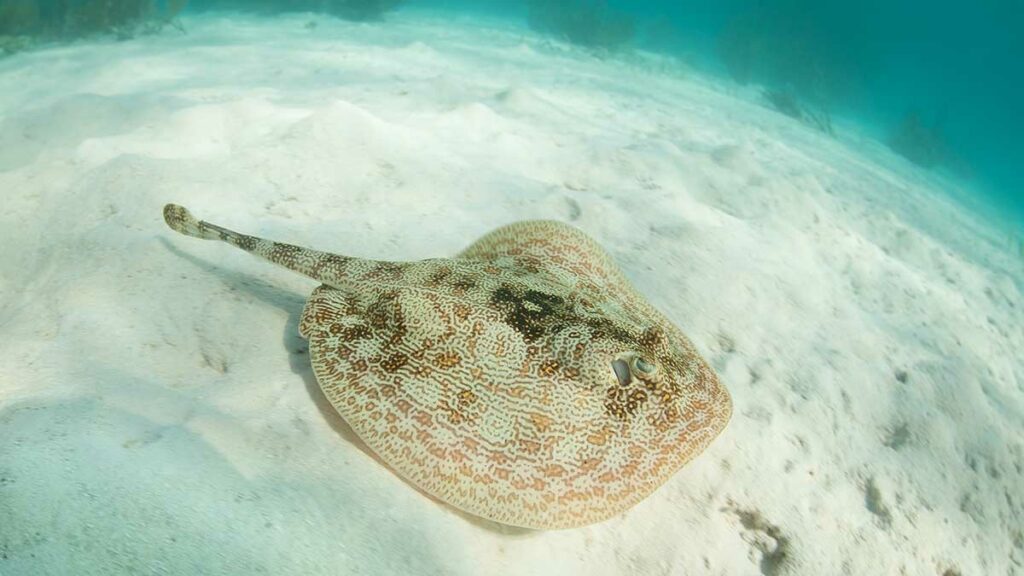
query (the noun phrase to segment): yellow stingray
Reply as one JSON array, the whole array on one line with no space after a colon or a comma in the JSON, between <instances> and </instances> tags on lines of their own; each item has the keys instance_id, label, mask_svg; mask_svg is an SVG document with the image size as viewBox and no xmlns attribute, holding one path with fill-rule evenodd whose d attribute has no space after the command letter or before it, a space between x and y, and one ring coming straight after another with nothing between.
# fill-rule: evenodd
<instances>
[{"instance_id":1,"label":"yellow stingray","mask_svg":"<svg viewBox=\"0 0 1024 576\"><path fill-rule=\"evenodd\" d=\"M167 205L163 213L169 227L188 236L224 241L321 282L307 301L298 330L309 342L313 370L326 397L362 440L395 471L417 487L458 509L504 524L533 528L569 528L603 520L625 511L651 493L684 464L703 450L725 427L732 413L729 394L686 337L639 294L597 243L572 226L550 221L518 222L488 233L455 258L404 262L374 261L326 253L240 234L196 219L181 206Z\"/></svg>"}]
</instances>

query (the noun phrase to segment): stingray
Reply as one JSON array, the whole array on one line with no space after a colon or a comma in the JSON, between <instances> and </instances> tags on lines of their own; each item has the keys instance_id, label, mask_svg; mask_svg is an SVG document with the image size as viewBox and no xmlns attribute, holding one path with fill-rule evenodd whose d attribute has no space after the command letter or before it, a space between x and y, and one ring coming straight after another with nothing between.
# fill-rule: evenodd
<instances>
[{"instance_id":1,"label":"stingray","mask_svg":"<svg viewBox=\"0 0 1024 576\"><path fill-rule=\"evenodd\" d=\"M646 497L707 446L725 427L732 413L730 395L682 332L645 300L596 242L572 226L551 220L512 223L485 235L455 257L405 262L377 261L323 252L246 235L194 218L183 206L166 205L163 218L174 231L201 239L220 240L320 282L306 303L299 324L299 334L308 340L312 367L323 394L368 447L399 475L426 493L465 512L503 524L536 529L569 528L601 521L622 513Z\"/></svg>"}]
</instances>

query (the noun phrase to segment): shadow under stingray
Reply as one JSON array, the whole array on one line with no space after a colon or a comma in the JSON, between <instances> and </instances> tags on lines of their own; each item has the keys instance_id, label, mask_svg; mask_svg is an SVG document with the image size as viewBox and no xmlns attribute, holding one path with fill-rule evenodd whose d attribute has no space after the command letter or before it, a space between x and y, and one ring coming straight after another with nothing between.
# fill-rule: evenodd
<instances>
[{"instance_id":1,"label":"shadow under stingray","mask_svg":"<svg viewBox=\"0 0 1024 576\"><path fill-rule=\"evenodd\" d=\"M539 530L506 525L473 515L448 504L419 488L398 474L367 445L341 416L323 393L313 371L309 358L308 343L299 333L298 328L306 298L278 287L254 276L211 264L180 249L166 238L160 238L160 242L173 254L211 275L218 278L228 286L253 296L260 301L287 312L288 316L281 344L288 350L290 370L303 379L307 393L325 420L337 434L397 476L416 491L477 527L506 536L527 536L540 533Z\"/></svg>"}]
</instances>

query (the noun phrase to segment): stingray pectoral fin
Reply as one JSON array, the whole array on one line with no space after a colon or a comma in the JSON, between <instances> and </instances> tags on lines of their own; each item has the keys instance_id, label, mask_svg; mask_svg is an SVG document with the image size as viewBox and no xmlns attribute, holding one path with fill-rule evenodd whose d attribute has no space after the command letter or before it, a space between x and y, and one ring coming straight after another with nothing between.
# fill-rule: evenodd
<instances>
[{"instance_id":1,"label":"stingray pectoral fin","mask_svg":"<svg viewBox=\"0 0 1024 576\"><path fill-rule=\"evenodd\" d=\"M163 210L164 220L170 228L184 235L207 240L220 240L274 263L307 276L322 283L340 288L351 283L352 276L350 268L362 260L242 234L205 221L198 220L184 207L174 204L167 204Z\"/></svg>"}]
</instances>

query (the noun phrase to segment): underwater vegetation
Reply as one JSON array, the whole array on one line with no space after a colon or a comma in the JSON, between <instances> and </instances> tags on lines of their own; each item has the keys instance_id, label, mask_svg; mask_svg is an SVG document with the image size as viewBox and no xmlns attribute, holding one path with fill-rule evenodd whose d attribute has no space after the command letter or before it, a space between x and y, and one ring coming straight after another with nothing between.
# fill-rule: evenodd
<instances>
[{"instance_id":1,"label":"underwater vegetation","mask_svg":"<svg viewBox=\"0 0 1024 576\"><path fill-rule=\"evenodd\" d=\"M28 48L32 45L32 38L29 34L36 30L40 21L39 9L34 1L22 0L0 0L0 56L12 54Z\"/></svg>"},{"instance_id":2,"label":"underwater vegetation","mask_svg":"<svg viewBox=\"0 0 1024 576\"><path fill-rule=\"evenodd\" d=\"M28 0L0 0L0 35L9 36L17 36L25 34L35 29L40 21L40 12L36 2Z\"/></svg>"},{"instance_id":3,"label":"underwater vegetation","mask_svg":"<svg viewBox=\"0 0 1024 576\"><path fill-rule=\"evenodd\" d=\"M590 48L615 49L624 46L634 38L636 30L634 18L628 14L611 9L605 0L568 0L561 2L552 2L545 0L527 0L528 24L534 30L561 38L578 45Z\"/></svg>"},{"instance_id":4,"label":"underwater vegetation","mask_svg":"<svg viewBox=\"0 0 1024 576\"><path fill-rule=\"evenodd\" d=\"M716 49L717 55L727 74L740 85L761 85L764 103L777 111L814 127L830 135L834 134L829 110L837 102L850 94L858 82L857 69L829 33L829 29L811 15L815 9L814 4L793 0L779 3L758 3L755 7L733 17L718 35ZM794 14L808 14L802 18Z\"/></svg>"},{"instance_id":5,"label":"underwater vegetation","mask_svg":"<svg viewBox=\"0 0 1024 576\"><path fill-rule=\"evenodd\" d=\"M169 0L159 5L153 0L89 0L74 7L68 14L67 24L69 32L74 36L81 36L99 33L113 33L120 39L129 39L138 34L147 34L159 32L165 25L173 25L182 30L181 26L174 20L187 4L187 0Z\"/></svg>"},{"instance_id":6,"label":"underwater vegetation","mask_svg":"<svg viewBox=\"0 0 1024 576\"><path fill-rule=\"evenodd\" d=\"M764 88L761 95L769 105L778 112L807 124L829 135L835 134L828 110L823 107L816 107L808 104L802 103L792 90L772 88Z\"/></svg>"},{"instance_id":7,"label":"underwater vegetation","mask_svg":"<svg viewBox=\"0 0 1024 576\"><path fill-rule=\"evenodd\" d=\"M175 18L186 7L188 0L168 0L160 2L153 0L58 0L51 2L41 2L37 0L0 0L0 50L8 54L27 48L40 41L69 40L100 34L113 34L120 39L129 39L139 34L156 33L169 24L181 29Z\"/></svg>"},{"instance_id":8,"label":"underwater vegetation","mask_svg":"<svg viewBox=\"0 0 1024 576\"><path fill-rule=\"evenodd\" d=\"M125 41L140 35L159 33L166 25L184 31L177 17L189 4L188 0L0 0L0 55L18 52L41 42L66 41L90 36L109 34ZM208 0L193 2L198 8L225 8L253 12L315 12L352 20L374 20L401 4L402 0Z\"/></svg>"},{"instance_id":9,"label":"underwater vegetation","mask_svg":"<svg viewBox=\"0 0 1024 576\"><path fill-rule=\"evenodd\" d=\"M771 2L760 2L729 20L717 37L716 52L725 73L738 84L759 87L763 105L833 136L832 111L842 106L849 107L856 104L875 66L883 59L885 52L864 39L857 30L865 18L855 6L845 9L809 0L775 0ZM931 169L947 169L965 175L972 173L965 160L955 152L938 122L927 123L918 112L908 114L894 126L884 140L891 150L920 166Z\"/></svg>"},{"instance_id":10,"label":"underwater vegetation","mask_svg":"<svg viewBox=\"0 0 1024 576\"><path fill-rule=\"evenodd\" d=\"M827 29L817 23L803 22L789 14L780 14L763 4L758 7L734 17L719 35L717 45L718 55L728 74L739 84L758 83L770 88L781 88L791 91L802 99L822 103L832 102L849 91L853 82L851 65L829 37Z\"/></svg>"},{"instance_id":11,"label":"underwater vegetation","mask_svg":"<svg viewBox=\"0 0 1024 576\"><path fill-rule=\"evenodd\" d=\"M937 122L925 123L918 112L909 112L889 136L887 143L890 149L916 164L926 168L932 168L951 163L953 157Z\"/></svg>"}]
</instances>

